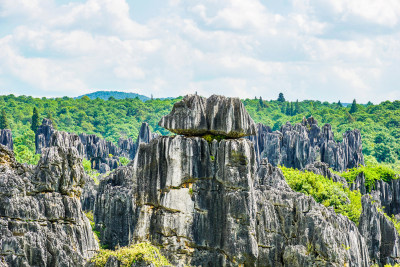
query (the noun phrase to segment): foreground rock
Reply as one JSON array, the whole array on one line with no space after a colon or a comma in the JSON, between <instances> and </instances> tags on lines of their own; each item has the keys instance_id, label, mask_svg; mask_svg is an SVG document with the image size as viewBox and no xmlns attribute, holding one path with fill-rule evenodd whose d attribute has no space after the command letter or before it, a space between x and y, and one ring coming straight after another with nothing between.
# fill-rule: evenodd
<instances>
[{"instance_id":1,"label":"foreground rock","mask_svg":"<svg viewBox=\"0 0 400 267\"><path fill-rule=\"evenodd\" d=\"M372 197L369 195L364 195L362 201L363 211L360 218L359 227L360 233L362 234L366 241L370 257L372 261L371 264L378 264L381 266L388 264L392 265L400 263L400 237L393 223L382 213L380 201L376 197Z\"/></svg>"},{"instance_id":2,"label":"foreground rock","mask_svg":"<svg viewBox=\"0 0 400 267\"><path fill-rule=\"evenodd\" d=\"M7 129L1 129L0 132L0 144L6 146L9 150L13 150L13 141L12 134L11 130Z\"/></svg>"},{"instance_id":3,"label":"foreground rock","mask_svg":"<svg viewBox=\"0 0 400 267\"><path fill-rule=\"evenodd\" d=\"M78 152L75 148L57 147L51 147L42 150L42 156L37 167L27 167L16 162L13 153L0 144L0 254L4 262L9 266L83 266L87 260L93 256L98 247L88 220L82 211L79 198L84 182L83 178L84 172Z\"/></svg>"},{"instance_id":4,"label":"foreground rock","mask_svg":"<svg viewBox=\"0 0 400 267\"><path fill-rule=\"evenodd\" d=\"M322 129L318 127L316 120L311 117L307 120L304 119L302 124L291 125L288 121L280 130L272 132L270 128L260 124L257 125L257 136L249 138L255 143L258 161L266 157L270 163L275 166L283 165L287 167L302 169L307 165L319 161L327 163L329 167L341 172L347 169L359 166L364 164L364 158L362 152L362 144L361 135L358 130L348 131L343 135L343 141L339 143L334 142L334 135L329 124L325 124Z\"/></svg>"},{"instance_id":5,"label":"foreground rock","mask_svg":"<svg viewBox=\"0 0 400 267\"><path fill-rule=\"evenodd\" d=\"M245 139L214 141L210 144L200 137L161 137L153 140L148 144L140 145L137 157L127 167L119 168L109 177L100 182L94 213L97 229L101 231L101 241L110 247L121 246L144 241L149 241L162 248L162 252L175 264L181 263L197 266L284 266L368 266L369 259L368 252L363 239L354 223L317 203L310 197L292 191L286 183L280 170L263 162L258 170L253 144Z\"/></svg>"},{"instance_id":6,"label":"foreground rock","mask_svg":"<svg viewBox=\"0 0 400 267\"><path fill-rule=\"evenodd\" d=\"M230 98L222 96L214 95L208 98L203 97L196 95L187 95L179 102L175 103L171 113L163 117L159 123L160 126L165 128L176 134L191 136L200 136L208 134L216 135L220 135L231 138L237 138L256 134L254 122L246 110L239 98Z\"/></svg>"}]
</instances>

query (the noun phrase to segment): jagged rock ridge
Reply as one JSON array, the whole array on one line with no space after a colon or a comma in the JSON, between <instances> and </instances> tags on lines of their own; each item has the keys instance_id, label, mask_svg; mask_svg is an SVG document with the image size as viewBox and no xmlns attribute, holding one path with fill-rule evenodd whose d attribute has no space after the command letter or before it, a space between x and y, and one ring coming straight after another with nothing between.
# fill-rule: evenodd
<instances>
[{"instance_id":1,"label":"jagged rock ridge","mask_svg":"<svg viewBox=\"0 0 400 267\"><path fill-rule=\"evenodd\" d=\"M120 138L118 147L111 142L103 139L95 135L80 134L76 139L77 135L58 131L53 128L52 121L48 119L43 119L42 125L39 127L35 137L36 153L41 153L42 149L56 144L71 147L76 147L79 153L91 161L92 168L98 170L102 173L115 169L120 165L119 157L123 156L131 160L134 158L139 144L144 142L148 142L159 135L155 134L152 134L147 123L142 123L137 141L135 143L131 138L125 139Z\"/></svg>"},{"instance_id":2,"label":"jagged rock ridge","mask_svg":"<svg viewBox=\"0 0 400 267\"><path fill-rule=\"evenodd\" d=\"M319 128L315 119L310 118L307 120L303 120L302 124L291 125L289 122L282 126L280 130L272 132L270 128L261 124L257 124L257 135L248 138L254 142L258 160L259 161L263 158L267 158L270 163L274 166L283 165L287 167L291 167L301 169L307 165L314 162L319 161L327 163L330 167L337 171L341 171L364 164L364 160L362 152L362 142L359 130L347 131L343 136L343 141L339 143L335 142L333 133L330 124L325 124L322 128Z\"/></svg>"},{"instance_id":3,"label":"jagged rock ridge","mask_svg":"<svg viewBox=\"0 0 400 267\"><path fill-rule=\"evenodd\" d=\"M179 102L175 103L170 114L163 117L159 123L159 125L175 133L190 136L201 136L207 134L220 135L232 138L237 138L255 134L255 126L254 122L246 110L239 98L230 98L222 96L214 95L208 98L203 97L196 95L187 95Z\"/></svg>"},{"instance_id":4,"label":"jagged rock ridge","mask_svg":"<svg viewBox=\"0 0 400 267\"><path fill-rule=\"evenodd\" d=\"M12 152L0 144L0 254L3 261L9 266L83 266L87 260L91 258L98 249L98 245L93 234L88 220L82 211L79 197L84 181L84 172L78 152L75 148L57 147L51 147L42 150L42 156L37 167L31 167L17 163Z\"/></svg>"}]
</instances>

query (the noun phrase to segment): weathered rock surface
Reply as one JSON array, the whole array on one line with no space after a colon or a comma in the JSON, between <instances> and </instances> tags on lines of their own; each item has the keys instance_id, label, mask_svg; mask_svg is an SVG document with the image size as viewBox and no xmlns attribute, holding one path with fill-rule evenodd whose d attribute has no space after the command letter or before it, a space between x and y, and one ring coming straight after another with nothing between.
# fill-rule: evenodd
<instances>
[{"instance_id":1,"label":"weathered rock surface","mask_svg":"<svg viewBox=\"0 0 400 267\"><path fill-rule=\"evenodd\" d=\"M75 148L57 147L46 148L42 150L42 156L37 167L31 167L17 163L12 152L0 145L0 253L7 266L83 266L88 259L93 256L98 247L88 220L82 211L79 196L83 182L83 169L78 152Z\"/></svg>"},{"instance_id":2,"label":"weathered rock surface","mask_svg":"<svg viewBox=\"0 0 400 267\"><path fill-rule=\"evenodd\" d=\"M324 176L325 177L330 179L335 182L339 182L343 184L345 187L349 187L348 186L346 179L336 174L330 170L328 165L327 163L319 162L315 162L311 164L309 164L307 165L304 170L315 173L315 174Z\"/></svg>"},{"instance_id":3,"label":"weathered rock surface","mask_svg":"<svg viewBox=\"0 0 400 267\"><path fill-rule=\"evenodd\" d=\"M179 102L175 103L171 113L163 117L159 123L160 126L165 128L174 133L190 136L199 136L207 134L220 135L232 138L237 138L256 134L255 126L254 122L246 110L239 98L230 98L222 96L214 95L208 98L203 97L196 95L187 95Z\"/></svg>"},{"instance_id":4,"label":"weathered rock surface","mask_svg":"<svg viewBox=\"0 0 400 267\"><path fill-rule=\"evenodd\" d=\"M378 264L381 266L388 264L400 263L400 236L392 222L379 211L381 204L377 197L372 197L369 195L362 196L363 211L360 218L359 225L359 230L365 239L367 244L370 258L373 264Z\"/></svg>"},{"instance_id":5,"label":"weathered rock surface","mask_svg":"<svg viewBox=\"0 0 400 267\"><path fill-rule=\"evenodd\" d=\"M39 128L35 137L36 153L40 154L43 148L54 146L75 147L82 156L91 161L92 168L98 170L102 173L115 169L120 165L119 157L123 156L131 160L135 157L138 145L141 143L147 143L159 135L151 133L148 123L143 123L139 132L138 139L134 143L132 139L120 139L118 147L111 142L94 135L80 134L79 136L75 134L55 130L52 125L52 121L48 119L43 119L42 125Z\"/></svg>"},{"instance_id":6,"label":"weathered rock surface","mask_svg":"<svg viewBox=\"0 0 400 267\"><path fill-rule=\"evenodd\" d=\"M42 124L39 126L37 131L35 135L35 140L36 152L37 154L41 154L42 147L43 148L50 147L50 141L51 137L55 130L53 127L53 124L51 120L46 118L42 120Z\"/></svg>"},{"instance_id":7,"label":"weathered rock surface","mask_svg":"<svg viewBox=\"0 0 400 267\"><path fill-rule=\"evenodd\" d=\"M120 151L119 156L122 156L132 160L133 159L134 159L139 146L142 143L148 143L153 139L158 137L159 135L151 132L148 123L144 122L142 124L137 138L136 141L130 138L126 139L120 138L118 144Z\"/></svg>"},{"instance_id":8,"label":"weathered rock surface","mask_svg":"<svg viewBox=\"0 0 400 267\"><path fill-rule=\"evenodd\" d=\"M0 144L6 146L8 149L13 150L13 141L12 134L11 130L7 129L1 129L0 132Z\"/></svg>"},{"instance_id":9,"label":"weathered rock surface","mask_svg":"<svg viewBox=\"0 0 400 267\"><path fill-rule=\"evenodd\" d=\"M364 163L362 151L362 142L359 130L347 131L343 137L343 142L337 143L334 140L334 135L329 124L325 124L322 128L319 128L315 119L310 118L307 120L303 120L302 124L291 125L289 122L282 126L280 131L271 132L270 128L262 125L257 125L257 133L256 137L250 138L255 144L258 160L259 161L263 158L267 158L270 163L275 166L282 165L295 168L302 169L307 165L319 161L327 163L330 167L337 171L343 171L349 168L352 168Z\"/></svg>"},{"instance_id":10,"label":"weathered rock surface","mask_svg":"<svg viewBox=\"0 0 400 267\"><path fill-rule=\"evenodd\" d=\"M210 145L203 138L176 136L155 138L148 144L140 145L137 157L127 166L118 169L107 178L100 182L94 213L97 228L101 230L102 242L110 247L127 245L133 242L149 241L160 246L174 264L182 263L197 266L235 266L241 264L248 266L344 266L368 266L369 259L366 246L355 224L343 216L315 202L312 198L293 191L288 187L280 170L263 160L258 171L254 146L248 139L213 141Z\"/></svg>"},{"instance_id":11,"label":"weathered rock surface","mask_svg":"<svg viewBox=\"0 0 400 267\"><path fill-rule=\"evenodd\" d=\"M85 180L86 181L82 191L81 198L80 196L82 209L84 211L93 211L95 203L98 187L94 181L91 177L86 177Z\"/></svg>"}]
</instances>

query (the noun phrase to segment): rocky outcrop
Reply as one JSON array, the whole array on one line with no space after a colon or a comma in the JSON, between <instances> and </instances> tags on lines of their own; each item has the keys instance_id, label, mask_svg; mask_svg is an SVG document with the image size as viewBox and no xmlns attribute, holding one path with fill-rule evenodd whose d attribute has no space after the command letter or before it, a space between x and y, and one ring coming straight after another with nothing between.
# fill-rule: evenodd
<instances>
[{"instance_id":1,"label":"rocky outcrop","mask_svg":"<svg viewBox=\"0 0 400 267\"><path fill-rule=\"evenodd\" d=\"M93 211L94 209L95 202L98 188L98 186L91 177L87 177L85 178L86 182L82 192L81 197L80 196L81 202L82 210L87 211Z\"/></svg>"},{"instance_id":2,"label":"rocky outcrop","mask_svg":"<svg viewBox=\"0 0 400 267\"><path fill-rule=\"evenodd\" d=\"M43 148L41 158L37 167L31 167L17 163L12 152L0 145L0 254L8 266L83 266L88 259L93 256L98 247L88 220L82 211L79 197L84 183L82 161L76 148L58 147Z\"/></svg>"},{"instance_id":3,"label":"rocky outcrop","mask_svg":"<svg viewBox=\"0 0 400 267\"><path fill-rule=\"evenodd\" d=\"M160 126L165 128L176 134L191 136L200 136L208 134L216 135L220 135L231 138L237 138L256 134L254 122L246 110L239 98L230 98L222 96L214 95L208 98L203 97L196 95L187 95L180 101L174 104L171 113L163 117L159 123Z\"/></svg>"},{"instance_id":4,"label":"rocky outcrop","mask_svg":"<svg viewBox=\"0 0 400 267\"><path fill-rule=\"evenodd\" d=\"M13 141L12 134L11 130L7 129L1 129L0 132L0 144L6 146L8 149L13 150Z\"/></svg>"},{"instance_id":5,"label":"rocky outcrop","mask_svg":"<svg viewBox=\"0 0 400 267\"><path fill-rule=\"evenodd\" d=\"M313 266L321 262L324 266L368 266L368 253L362 237L354 223L317 203L312 198L291 190L285 181L281 171L263 160L258 169L253 143L246 139L230 139L209 143L201 137L190 137L176 136L155 138L148 144L140 145L137 157L128 166L117 169L114 173L100 182L94 214L97 229L101 231L101 241L110 247L121 246L143 241L149 241L159 246L174 264L182 263L197 266L230 266L243 264L247 266Z\"/></svg>"},{"instance_id":6,"label":"rocky outcrop","mask_svg":"<svg viewBox=\"0 0 400 267\"><path fill-rule=\"evenodd\" d=\"M79 136L75 134L55 130L52 125L52 121L48 119L43 119L42 125L39 128L35 137L36 149L36 153L40 154L43 148L55 146L75 147L80 155L91 161L92 168L104 173L117 168L120 164L119 157L123 156L131 160L135 157L138 145L141 143L147 143L159 135L151 133L148 123L143 123L139 132L138 138L134 144L133 139L120 139L118 147L111 142L94 135L80 134Z\"/></svg>"},{"instance_id":7,"label":"rocky outcrop","mask_svg":"<svg viewBox=\"0 0 400 267\"><path fill-rule=\"evenodd\" d=\"M50 146L50 140L52 135L55 131L54 127L53 129L53 124L51 120L46 118L42 120L42 124L39 126L37 131L35 135L35 140L36 152L37 154L41 154L42 147L43 148L45 148Z\"/></svg>"},{"instance_id":8,"label":"rocky outcrop","mask_svg":"<svg viewBox=\"0 0 400 267\"><path fill-rule=\"evenodd\" d=\"M138 137L137 138L135 142L130 138L126 139L120 138L118 144L120 151L119 156L122 156L132 160L133 159L134 159L139 146L142 143L148 143L153 139L158 137L159 135L151 132L148 123L144 122L143 122L139 131Z\"/></svg>"},{"instance_id":9,"label":"rocky outcrop","mask_svg":"<svg viewBox=\"0 0 400 267\"><path fill-rule=\"evenodd\" d=\"M360 218L359 225L359 230L365 239L368 249L370 258L373 264L378 264L381 266L388 264L393 264L400 263L400 237L393 223L382 213L380 208L381 204L379 200L375 197L371 197L369 194L362 197L363 211Z\"/></svg>"},{"instance_id":10,"label":"rocky outcrop","mask_svg":"<svg viewBox=\"0 0 400 267\"><path fill-rule=\"evenodd\" d=\"M338 175L331 171L328 165L328 164L321 162L314 162L316 163L309 164L306 166L304 170L315 173L315 174L324 176L324 177L328 178L333 181L342 183L345 187L349 187L348 186L346 179Z\"/></svg>"},{"instance_id":11,"label":"rocky outcrop","mask_svg":"<svg viewBox=\"0 0 400 267\"><path fill-rule=\"evenodd\" d=\"M275 166L283 165L287 167L302 169L307 165L319 161L327 163L330 167L337 171L343 171L349 168L352 168L364 163L362 151L362 144L360 132L358 130L348 131L343 135L343 142L336 143L334 139L334 135L329 124L325 124L322 128L319 128L315 119L309 118L307 121L305 118L301 124L292 125L288 122L281 127L280 131L271 132L270 128L262 125L257 125L257 136L251 139L255 144L258 160L259 161L263 158L267 158L270 163Z\"/></svg>"}]
</instances>

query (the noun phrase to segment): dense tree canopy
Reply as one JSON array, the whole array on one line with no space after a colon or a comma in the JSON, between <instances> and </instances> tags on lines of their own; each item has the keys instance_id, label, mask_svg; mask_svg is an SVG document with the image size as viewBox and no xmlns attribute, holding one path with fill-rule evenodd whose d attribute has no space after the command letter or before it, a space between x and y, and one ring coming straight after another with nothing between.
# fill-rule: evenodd
<instances>
[{"instance_id":1,"label":"dense tree canopy","mask_svg":"<svg viewBox=\"0 0 400 267\"><path fill-rule=\"evenodd\" d=\"M129 137L136 138L142 122L148 122L152 130L161 134L169 134L168 131L158 126L158 121L172 109L173 104L182 98L160 100L155 99L144 102L137 98L101 100L97 99L92 100L88 98L76 99L66 97L60 98L35 98L28 96L19 96L9 95L0 97L0 105L7 115L9 125L13 132L15 146L24 145L23 151L25 156L29 158L27 151L34 153L32 143L26 144L33 137L32 124L32 110L36 108L40 123L44 117L52 118L59 130L77 133L84 132L90 134L95 134L110 141L117 142L120 137ZM363 138L363 151L365 155L373 156L379 161L394 165L398 163L400 158L400 101L388 102L383 102L378 105L357 105L357 110L353 113L349 112L351 107L342 107L337 103L332 103L308 100L292 102L274 100L268 101L256 98L243 100L244 105L254 120L269 126L275 130L279 129L287 121L298 123L305 117L314 116L321 126L325 123L330 123L335 133L335 139L338 141L342 139L342 134L347 130L356 128L360 130Z\"/></svg>"}]
</instances>

